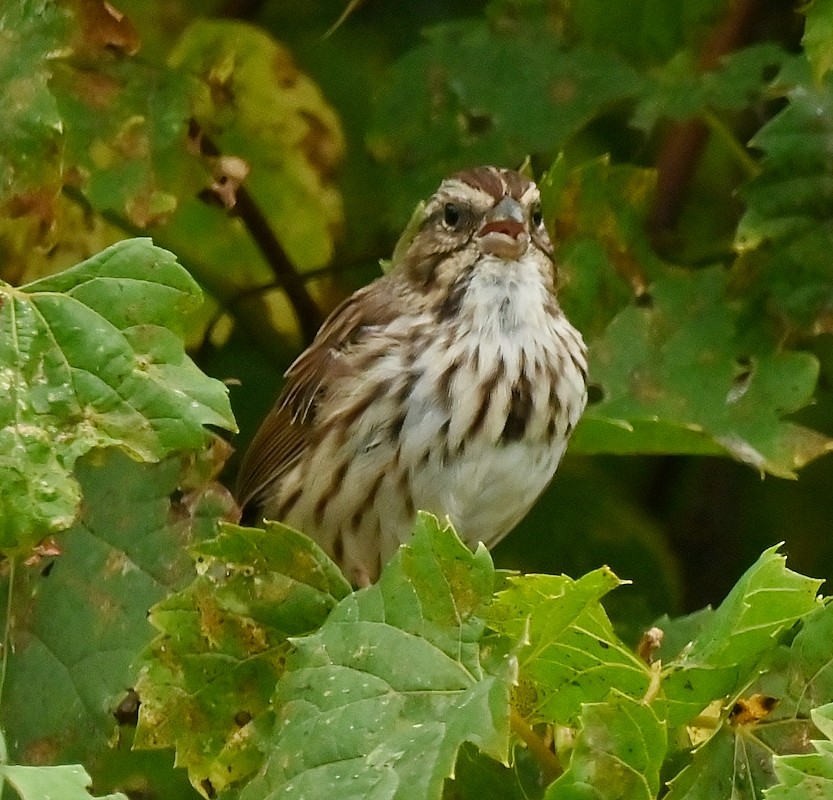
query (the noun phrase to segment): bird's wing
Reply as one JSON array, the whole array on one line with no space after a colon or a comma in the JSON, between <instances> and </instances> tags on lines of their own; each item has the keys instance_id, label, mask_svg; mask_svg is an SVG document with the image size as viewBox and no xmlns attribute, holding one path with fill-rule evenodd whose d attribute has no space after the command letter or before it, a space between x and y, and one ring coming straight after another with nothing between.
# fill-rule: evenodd
<instances>
[{"instance_id":1,"label":"bird's wing","mask_svg":"<svg viewBox=\"0 0 833 800\"><path fill-rule=\"evenodd\" d=\"M243 509L251 503L259 505L263 501L262 493L296 464L310 443L318 404L331 379L338 375L340 358L346 348L355 344L373 327L386 324L400 313L398 304L390 302L390 294L380 289L384 277L353 294L337 307L324 323L312 343L285 372L286 384L274 407L263 421L243 459L238 475L236 493L239 505Z\"/></svg>"}]
</instances>

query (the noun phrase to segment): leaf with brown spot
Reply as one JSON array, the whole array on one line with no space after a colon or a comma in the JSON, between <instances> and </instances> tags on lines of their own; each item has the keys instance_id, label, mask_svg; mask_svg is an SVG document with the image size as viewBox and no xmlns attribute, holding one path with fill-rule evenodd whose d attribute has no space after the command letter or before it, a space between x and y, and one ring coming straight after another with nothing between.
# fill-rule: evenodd
<instances>
[{"instance_id":1,"label":"leaf with brown spot","mask_svg":"<svg viewBox=\"0 0 833 800\"><path fill-rule=\"evenodd\" d=\"M737 363L745 357L747 343L742 341L722 268L672 273L655 281L651 288L651 307L628 306L613 320L603 336L591 342L589 358L592 380L601 387L602 399L589 407L573 438L572 447L585 452L649 453L653 452L726 453L762 472L790 478L805 464L833 449L833 439L790 421L785 417L811 403L819 369L817 358L804 352L765 353L753 359L741 394L736 391Z\"/></svg>"},{"instance_id":2,"label":"leaf with brown spot","mask_svg":"<svg viewBox=\"0 0 833 800\"><path fill-rule=\"evenodd\" d=\"M756 800L762 796L774 800L823 796L810 793L788 794L770 787L779 782L779 763L799 765L810 760L808 756L794 755L813 753L812 740L819 739L819 732L825 722L818 714L818 710L833 701L833 655L829 646L833 632L833 606L828 604L804 615L798 625L778 644L772 643L765 659L756 665L753 679L744 690L743 697L729 703L716 730L711 729L709 738L695 750L690 765L670 782L667 800L708 800L714 797L732 797L738 800ZM778 598L779 588L774 581L770 588L773 598ZM762 604L771 608L778 600Z\"/></svg>"},{"instance_id":3,"label":"leaf with brown spot","mask_svg":"<svg viewBox=\"0 0 833 800\"><path fill-rule=\"evenodd\" d=\"M253 739L255 726L262 723L290 647L288 638L314 630L350 588L336 567L311 540L276 522L264 530L224 525L218 537L191 548L200 576L186 588L153 607L149 621L161 632L149 649L137 687L142 702L135 744L139 748L176 747L178 764L187 768L193 787L208 797L207 785L217 792L247 777L258 768L262 756Z\"/></svg>"},{"instance_id":4,"label":"leaf with brown spot","mask_svg":"<svg viewBox=\"0 0 833 800\"><path fill-rule=\"evenodd\" d=\"M9 579L8 560L0 578L0 619L10 614L10 645L0 717L12 761L45 764L83 762L97 776L103 761L128 758L128 754L113 755L107 746L115 734L117 722L113 715L139 673L134 661L152 639L153 631L147 620L147 608L193 577L193 567L182 549L205 530L199 523L170 525L171 494L176 489L183 465L176 459L152 465L139 464L117 450L95 452L80 460L75 469L84 501L77 523L60 537L62 553L48 564L17 565L11 609L5 607ZM207 515L206 509L194 507L194 516Z\"/></svg>"},{"instance_id":5,"label":"leaf with brown spot","mask_svg":"<svg viewBox=\"0 0 833 800\"><path fill-rule=\"evenodd\" d=\"M60 188L62 160L62 119L49 86L49 80L56 57L65 52L65 40L70 27L70 16L67 9L53 3L27 3L13 0L4 4L0 19L0 126L0 174L4 175L0 187L0 208L13 216L34 213L48 229L53 219L55 199Z\"/></svg>"}]
</instances>

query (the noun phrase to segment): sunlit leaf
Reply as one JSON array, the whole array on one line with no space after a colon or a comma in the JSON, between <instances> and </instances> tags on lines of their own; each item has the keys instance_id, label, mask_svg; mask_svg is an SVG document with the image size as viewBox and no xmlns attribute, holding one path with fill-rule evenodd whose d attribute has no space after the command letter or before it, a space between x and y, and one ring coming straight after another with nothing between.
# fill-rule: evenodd
<instances>
[{"instance_id":1,"label":"sunlit leaf","mask_svg":"<svg viewBox=\"0 0 833 800\"><path fill-rule=\"evenodd\" d=\"M605 567L575 581L565 576L529 575L508 578L508 588L498 593L486 617L491 627L513 639L527 642L518 650L519 678L513 701L520 714L531 722L543 721L565 724L574 722L584 704L604 700L613 686L633 697L642 697L649 687L650 671L618 638L599 601L608 592L620 585L621 581Z\"/></svg>"},{"instance_id":2,"label":"sunlit leaf","mask_svg":"<svg viewBox=\"0 0 833 800\"><path fill-rule=\"evenodd\" d=\"M228 21L197 20L188 28L171 54L171 66L199 77L203 87L193 98L192 114L222 153L241 157L250 169L245 185L260 202L268 220L293 263L302 270L324 266L332 256L335 236L342 218L340 196L329 177L341 158L344 146L339 121L313 82L298 69L287 49L260 30L246 24Z\"/></svg>"},{"instance_id":3,"label":"sunlit leaf","mask_svg":"<svg viewBox=\"0 0 833 800\"><path fill-rule=\"evenodd\" d=\"M763 655L775 647L777 635L788 629L800 618L819 606L817 592L821 582L800 575L786 568L784 557L773 547L764 552L758 561L744 574L718 609L704 620L695 637L668 666L663 682L663 689L668 700L668 715L672 724L684 722L711 702L739 689L754 677L752 670Z\"/></svg>"}]
</instances>

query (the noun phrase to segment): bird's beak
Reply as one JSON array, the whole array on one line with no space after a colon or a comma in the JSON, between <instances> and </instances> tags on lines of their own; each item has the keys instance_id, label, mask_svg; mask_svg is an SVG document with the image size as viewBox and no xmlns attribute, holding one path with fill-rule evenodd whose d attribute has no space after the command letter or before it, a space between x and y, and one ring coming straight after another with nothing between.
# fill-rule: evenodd
<instances>
[{"instance_id":1,"label":"bird's beak","mask_svg":"<svg viewBox=\"0 0 833 800\"><path fill-rule=\"evenodd\" d=\"M526 251L530 238L527 230L524 210L520 203L507 195L486 215L485 220L476 237L477 244L482 253L499 257L506 260L517 260Z\"/></svg>"}]
</instances>

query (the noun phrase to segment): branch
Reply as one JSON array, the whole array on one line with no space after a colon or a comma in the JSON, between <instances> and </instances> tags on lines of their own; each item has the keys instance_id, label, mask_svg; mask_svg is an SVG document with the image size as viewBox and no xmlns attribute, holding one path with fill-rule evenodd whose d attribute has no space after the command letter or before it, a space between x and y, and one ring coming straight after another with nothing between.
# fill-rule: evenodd
<instances>
[{"instance_id":1,"label":"branch","mask_svg":"<svg viewBox=\"0 0 833 800\"><path fill-rule=\"evenodd\" d=\"M307 343L311 342L323 322L323 315L307 290L304 280L296 271L270 226L266 217L242 182L235 190L235 202L232 212L239 217L248 231L276 278L276 282L283 288L296 314L303 337ZM222 153L212 140L205 135L196 122L192 122L190 132L194 140L199 142L200 154L213 158L220 157Z\"/></svg>"},{"instance_id":2,"label":"branch","mask_svg":"<svg viewBox=\"0 0 833 800\"><path fill-rule=\"evenodd\" d=\"M233 294L223 282L211 280L210 273L202 272L178 252L177 260L217 302L223 310L231 314L237 323L251 338L259 349L271 362L282 363L276 354L287 358L291 355L287 350L286 343L270 323L269 310L263 296L262 288L245 290ZM79 189L64 185L62 192L68 199L90 213L96 213L109 224L122 231L129 236L147 236L149 231L139 227L125 218L111 211L95 212L87 199ZM167 243L164 228L157 226L152 232L154 242L160 246L172 250L178 249Z\"/></svg>"},{"instance_id":3,"label":"branch","mask_svg":"<svg viewBox=\"0 0 833 800\"><path fill-rule=\"evenodd\" d=\"M696 170L709 133L707 124L699 118L676 123L667 132L656 160L658 174L657 189L648 227L656 244L661 244L673 228L678 218L684 198ZM706 72L717 67L722 57L731 52L747 40L751 24L754 20L759 0L736 0L730 2L727 17L712 30L703 47L698 62L698 71Z\"/></svg>"},{"instance_id":4,"label":"branch","mask_svg":"<svg viewBox=\"0 0 833 800\"><path fill-rule=\"evenodd\" d=\"M265 4L265 0L225 0L215 13L216 16L240 19L252 20L256 18L261 9Z\"/></svg>"},{"instance_id":5,"label":"branch","mask_svg":"<svg viewBox=\"0 0 833 800\"><path fill-rule=\"evenodd\" d=\"M11 641L14 609L13 611L14 593L16 588L15 583L16 564L17 560L15 556L11 556L8 560L8 587L6 601L6 616L3 626L3 637L0 646L3 650L0 654L0 700L2 700L8 666L8 660L12 645ZM0 765L7 763L7 753L5 740L0 730L0 745L2 749L0 753Z\"/></svg>"},{"instance_id":6,"label":"branch","mask_svg":"<svg viewBox=\"0 0 833 800\"><path fill-rule=\"evenodd\" d=\"M527 746L530 752L538 762L546 785L550 784L563 773L563 769L556 755L542 740L513 707L510 711L510 725L512 730Z\"/></svg>"}]
</instances>

